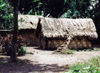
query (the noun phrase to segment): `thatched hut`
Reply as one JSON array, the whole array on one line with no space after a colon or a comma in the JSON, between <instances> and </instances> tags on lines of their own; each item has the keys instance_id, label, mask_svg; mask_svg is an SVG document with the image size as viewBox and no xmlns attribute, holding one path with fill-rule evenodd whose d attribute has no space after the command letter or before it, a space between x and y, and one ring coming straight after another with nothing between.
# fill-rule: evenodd
<instances>
[{"instance_id":1,"label":"thatched hut","mask_svg":"<svg viewBox=\"0 0 100 73\"><path fill-rule=\"evenodd\" d=\"M39 20L39 18L42 18L42 16L26 15L18 15L18 20L19 22L18 23L19 35L23 35L22 36L28 44L29 45L33 45L31 46L35 45L39 45L39 43L38 39L35 35L35 31L37 27Z\"/></svg>"},{"instance_id":2,"label":"thatched hut","mask_svg":"<svg viewBox=\"0 0 100 73\"><path fill-rule=\"evenodd\" d=\"M91 40L96 39L98 36L96 32L96 29L92 19L87 19L89 18L83 19L74 19L58 18L60 19L52 18L43 18L45 19L41 19L41 21L38 25L37 29L40 39L41 48L46 49L50 49L54 48L57 49L61 49L65 48L64 49L68 48L73 49L80 49L91 48L92 46Z\"/></svg>"}]
</instances>

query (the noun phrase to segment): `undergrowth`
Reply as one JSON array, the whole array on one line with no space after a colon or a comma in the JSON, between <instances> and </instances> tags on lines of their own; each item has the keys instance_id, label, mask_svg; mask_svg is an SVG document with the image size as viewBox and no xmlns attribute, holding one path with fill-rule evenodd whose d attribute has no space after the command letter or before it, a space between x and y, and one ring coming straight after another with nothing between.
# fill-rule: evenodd
<instances>
[{"instance_id":1,"label":"undergrowth","mask_svg":"<svg viewBox=\"0 0 100 73\"><path fill-rule=\"evenodd\" d=\"M19 56L24 55L27 53L26 47L24 45L22 46L18 49L18 54Z\"/></svg>"},{"instance_id":2,"label":"undergrowth","mask_svg":"<svg viewBox=\"0 0 100 73\"><path fill-rule=\"evenodd\" d=\"M96 57L98 58L94 58L85 63L81 64L79 63L75 65L70 68L69 72L64 72L67 73L100 73L100 57Z\"/></svg>"},{"instance_id":3,"label":"undergrowth","mask_svg":"<svg viewBox=\"0 0 100 73\"><path fill-rule=\"evenodd\" d=\"M61 51L57 52L59 51L54 51L53 54L58 54L56 53L63 54L74 54L74 51L72 50L64 50L66 51Z\"/></svg>"}]
</instances>

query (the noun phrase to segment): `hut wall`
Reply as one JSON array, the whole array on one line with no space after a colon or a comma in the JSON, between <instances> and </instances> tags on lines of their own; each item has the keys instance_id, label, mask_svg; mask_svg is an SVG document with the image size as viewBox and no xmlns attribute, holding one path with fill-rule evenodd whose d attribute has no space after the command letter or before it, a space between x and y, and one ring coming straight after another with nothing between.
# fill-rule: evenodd
<instances>
[{"instance_id":1,"label":"hut wall","mask_svg":"<svg viewBox=\"0 0 100 73\"><path fill-rule=\"evenodd\" d=\"M71 41L68 47L70 48L68 49L92 49L93 46L91 40L85 37L76 37L72 39L71 40Z\"/></svg>"},{"instance_id":2,"label":"hut wall","mask_svg":"<svg viewBox=\"0 0 100 73\"><path fill-rule=\"evenodd\" d=\"M39 41L35 34L35 31L33 30L19 30L18 34L18 38L21 36L23 40L24 38L23 43L26 44L28 46L39 46ZM12 35L13 37L12 32L11 30L0 30L0 52L4 52L2 51L5 50L5 43L8 42L6 43L11 44L12 40ZM6 45L6 47L7 47L7 46Z\"/></svg>"},{"instance_id":3,"label":"hut wall","mask_svg":"<svg viewBox=\"0 0 100 73\"><path fill-rule=\"evenodd\" d=\"M19 34L21 35L26 43L27 46L39 46L39 39L36 37L35 30L20 30Z\"/></svg>"},{"instance_id":4,"label":"hut wall","mask_svg":"<svg viewBox=\"0 0 100 73\"><path fill-rule=\"evenodd\" d=\"M60 39L52 39L52 40L48 40L48 44L46 44L47 43L46 40L42 40L43 43L42 43L42 46L44 47L44 49L51 49L51 50L54 49L55 50L55 49L77 49L78 50L78 49L89 49L89 48L92 48L92 42L89 39L86 38L83 38L83 37L82 38L77 38L77 37L72 38L70 41L68 41L68 39L60 40ZM69 42L69 43L68 43ZM47 47L46 47L47 46Z\"/></svg>"}]
</instances>

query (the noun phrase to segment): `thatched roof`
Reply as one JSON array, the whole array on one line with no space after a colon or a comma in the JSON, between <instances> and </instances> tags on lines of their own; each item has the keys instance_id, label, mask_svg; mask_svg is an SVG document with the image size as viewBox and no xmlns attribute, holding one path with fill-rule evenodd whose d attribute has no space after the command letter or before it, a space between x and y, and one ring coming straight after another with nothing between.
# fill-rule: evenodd
<instances>
[{"instance_id":1,"label":"thatched roof","mask_svg":"<svg viewBox=\"0 0 100 73\"><path fill-rule=\"evenodd\" d=\"M41 30L43 34L44 37L51 38L60 38L58 37L62 38L60 37L64 38L65 36L65 38L70 35L71 36L87 36L93 38L97 38L98 36L96 32L96 29L92 19L87 19L89 18L83 19L73 19L59 18L60 19L52 18L43 18L45 19L41 19L41 27L42 29Z\"/></svg>"},{"instance_id":2,"label":"thatched roof","mask_svg":"<svg viewBox=\"0 0 100 73\"><path fill-rule=\"evenodd\" d=\"M42 18L42 16L38 16L30 15L18 15L18 22L19 20L18 25L19 29L36 29L39 21L39 18Z\"/></svg>"}]
</instances>

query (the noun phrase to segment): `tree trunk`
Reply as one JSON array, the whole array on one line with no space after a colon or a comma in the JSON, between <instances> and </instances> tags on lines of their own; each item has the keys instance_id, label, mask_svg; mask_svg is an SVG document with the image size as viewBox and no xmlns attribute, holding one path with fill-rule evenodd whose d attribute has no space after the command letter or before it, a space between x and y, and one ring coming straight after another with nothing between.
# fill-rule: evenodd
<instances>
[{"instance_id":1,"label":"tree trunk","mask_svg":"<svg viewBox=\"0 0 100 73\"><path fill-rule=\"evenodd\" d=\"M100 15L100 0L99 1L99 17Z\"/></svg>"},{"instance_id":2,"label":"tree trunk","mask_svg":"<svg viewBox=\"0 0 100 73\"><path fill-rule=\"evenodd\" d=\"M14 27L13 31L14 29L13 33L12 46L11 56L11 60L12 62L16 62L16 58L17 60L16 55L17 45L17 41L18 29L18 4L15 4L14 7Z\"/></svg>"}]
</instances>

